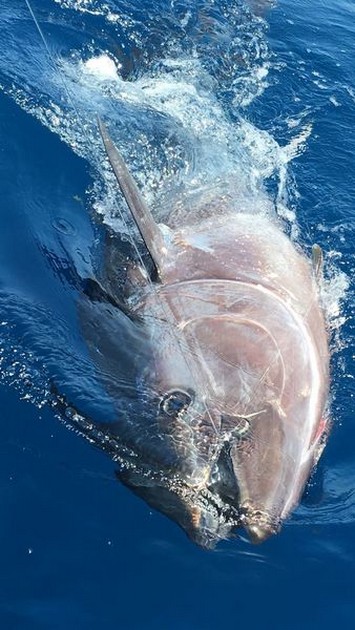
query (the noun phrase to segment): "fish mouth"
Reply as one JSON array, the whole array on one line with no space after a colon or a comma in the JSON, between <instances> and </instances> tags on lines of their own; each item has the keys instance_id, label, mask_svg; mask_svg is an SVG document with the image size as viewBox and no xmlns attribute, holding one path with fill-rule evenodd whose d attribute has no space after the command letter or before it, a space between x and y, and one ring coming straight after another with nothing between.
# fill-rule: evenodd
<instances>
[{"instance_id":1,"label":"fish mouth","mask_svg":"<svg viewBox=\"0 0 355 630\"><path fill-rule=\"evenodd\" d=\"M264 510L255 508L250 505L241 507L231 502L206 487L195 495L186 496L186 505L190 518L188 523L183 526L189 537L197 544L206 549L213 549L219 541L225 540L234 537L238 537L238 532L242 529L246 532L251 543L260 544L279 532L282 523L275 519L271 514Z\"/></svg>"},{"instance_id":2,"label":"fish mouth","mask_svg":"<svg viewBox=\"0 0 355 630\"><path fill-rule=\"evenodd\" d=\"M241 508L240 521L241 524L246 531L251 541L256 544L260 544L279 531L281 526L280 521L275 521L269 513L264 510L257 509L249 505Z\"/></svg>"},{"instance_id":3,"label":"fish mouth","mask_svg":"<svg viewBox=\"0 0 355 630\"><path fill-rule=\"evenodd\" d=\"M219 521L229 523L229 534L227 538L235 531L242 528L246 531L251 542L257 544L263 542L280 530L281 524L280 520L275 518L270 512L249 502L245 501L240 505L240 494L238 484L238 480L234 473L228 446L225 446L221 451L218 460L215 465L215 470L211 474L212 482L208 487L209 498L210 502L215 502L218 507L219 515Z\"/></svg>"},{"instance_id":4,"label":"fish mouth","mask_svg":"<svg viewBox=\"0 0 355 630\"><path fill-rule=\"evenodd\" d=\"M245 502L240 506L238 486L227 448L223 448L210 474L209 478L203 485L190 483L180 475L146 466L140 461L130 466L126 460L124 468L116 471L117 477L136 494L152 507L164 514L180 526L194 543L207 550L212 550L219 542L238 536L238 531L244 529L252 543L259 544L278 532L281 524L265 510Z\"/></svg>"},{"instance_id":5,"label":"fish mouth","mask_svg":"<svg viewBox=\"0 0 355 630\"><path fill-rule=\"evenodd\" d=\"M280 528L280 523L274 521L269 513L256 509L248 509L248 511L238 510L227 504L223 504L219 501L212 500L209 506L203 510L199 507L193 506L190 511L191 521L188 528L185 528L189 536L195 543L204 548L209 549L213 549L219 541L229 539L234 536L238 536L238 531L243 528L252 544L260 544L278 532Z\"/></svg>"},{"instance_id":6,"label":"fish mouth","mask_svg":"<svg viewBox=\"0 0 355 630\"><path fill-rule=\"evenodd\" d=\"M152 507L165 515L180 526L194 543L205 549L213 549L218 542L230 538L234 530L239 524L239 513L233 506L227 504L217 495L210 491L207 487L197 488L188 484L183 480L177 477L173 479L168 476L155 474L154 478L146 474L142 477L139 470L127 469L115 472L119 480Z\"/></svg>"},{"instance_id":7,"label":"fish mouth","mask_svg":"<svg viewBox=\"0 0 355 630\"><path fill-rule=\"evenodd\" d=\"M219 542L238 536L238 532L242 527L252 543L259 544L278 532L281 524L277 522L267 512L250 506L241 508L235 505L207 487L197 489L175 479L173 483L158 477L154 479L142 478L137 471L126 471L117 475L120 480L152 507L158 510L177 523L194 543L205 549L212 550Z\"/></svg>"}]
</instances>

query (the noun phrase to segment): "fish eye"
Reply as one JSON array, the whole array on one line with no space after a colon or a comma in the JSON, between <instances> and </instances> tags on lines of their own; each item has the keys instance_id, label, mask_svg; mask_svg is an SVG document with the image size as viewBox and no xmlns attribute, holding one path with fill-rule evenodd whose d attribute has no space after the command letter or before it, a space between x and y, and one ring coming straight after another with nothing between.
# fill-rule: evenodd
<instances>
[{"instance_id":1,"label":"fish eye","mask_svg":"<svg viewBox=\"0 0 355 630\"><path fill-rule=\"evenodd\" d=\"M247 417L241 416L231 416L222 414L222 421L225 425L227 429L228 441L230 436L238 439L242 439L248 436L250 432L251 428L251 424Z\"/></svg>"},{"instance_id":2,"label":"fish eye","mask_svg":"<svg viewBox=\"0 0 355 630\"><path fill-rule=\"evenodd\" d=\"M183 412L187 410L192 401L193 397L191 392L180 390L175 390L169 392L164 395L160 402L160 408L163 412L169 416L177 416Z\"/></svg>"},{"instance_id":3,"label":"fish eye","mask_svg":"<svg viewBox=\"0 0 355 630\"><path fill-rule=\"evenodd\" d=\"M234 429L234 434L235 432L236 437L241 438L245 437L249 432L251 427L249 422L247 418L241 417L238 420Z\"/></svg>"}]
</instances>

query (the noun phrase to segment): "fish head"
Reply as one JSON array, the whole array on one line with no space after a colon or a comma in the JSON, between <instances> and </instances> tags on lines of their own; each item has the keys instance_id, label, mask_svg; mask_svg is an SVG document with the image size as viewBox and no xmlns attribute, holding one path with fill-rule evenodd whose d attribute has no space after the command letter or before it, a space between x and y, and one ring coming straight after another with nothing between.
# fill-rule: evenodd
<instances>
[{"instance_id":1,"label":"fish head","mask_svg":"<svg viewBox=\"0 0 355 630\"><path fill-rule=\"evenodd\" d=\"M230 510L234 515L228 526L230 532L237 526L244 526L253 542L260 542L279 530L282 522L299 501L315 461L324 428L321 419L325 390L316 352L306 329L283 302L269 303L273 298L254 287L243 287L240 294L227 283L213 281L188 283L163 287L145 302L146 321L154 321L151 329L154 367L150 373L156 396L157 427L162 441L174 454L172 470L181 478L195 496L206 494L211 505L207 512L191 509L184 526L196 540L200 535L218 539L221 531L227 532L223 516ZM214 502L219 505L218 517L211 506Z\"/></svg>"}]
</instances>

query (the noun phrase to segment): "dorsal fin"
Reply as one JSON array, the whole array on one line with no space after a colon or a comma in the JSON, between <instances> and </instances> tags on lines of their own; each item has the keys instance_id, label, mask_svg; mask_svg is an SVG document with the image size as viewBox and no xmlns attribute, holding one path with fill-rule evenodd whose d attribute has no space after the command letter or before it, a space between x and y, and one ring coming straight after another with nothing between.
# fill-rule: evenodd
<instances>
[{"instance_id":1,"label":"dorsal fin","mask_svg":"<svg viewBox=\"0 0 355 630\"><path fill-rule=\"evenodd\" d=\"M98 123L100 132L110 163L115 175L122 193L131 212L135 222L159 274L163 252L165 248L163 236L142 196L121 155L111 139L104 123L98 117Z\"/></svg>"},{"instance_id":2,"label":"dorsal fin","mask_svg":"<svg viewBox=\"0 0 355 630\"><path fill-rule=\"evenodd\" d=\"M314 274L317 280L321 280L322 279L323 271L323 266L324 260L322 248L317 244L312 245L312 263Z\"/></svg>"}]
</instances>

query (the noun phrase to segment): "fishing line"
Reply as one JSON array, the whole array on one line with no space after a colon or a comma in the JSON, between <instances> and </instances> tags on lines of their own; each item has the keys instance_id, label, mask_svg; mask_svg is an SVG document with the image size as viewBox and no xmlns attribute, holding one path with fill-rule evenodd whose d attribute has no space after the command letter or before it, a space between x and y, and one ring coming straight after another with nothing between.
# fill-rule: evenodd
<instances>
[{"instance_id":1,"label":"fishing line","mask_svg":"<svg viewBox=\"0 0 355 630\"><path fill-rule=\"evenodd\" d=\"M60 68L53 56L48 45L45 37L30 3L30 0L24 0L27 7L36 27L44 45L50 61L55 71L57 71L68 100L76 115L78 123L80 124L83 133L87 140L90 140L85 127L82 123L76 106L71 97L70 93L68 89Z\"/></svg>"}]
</instances>

